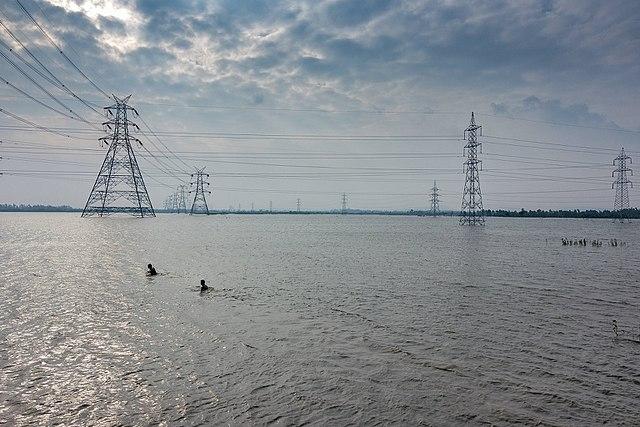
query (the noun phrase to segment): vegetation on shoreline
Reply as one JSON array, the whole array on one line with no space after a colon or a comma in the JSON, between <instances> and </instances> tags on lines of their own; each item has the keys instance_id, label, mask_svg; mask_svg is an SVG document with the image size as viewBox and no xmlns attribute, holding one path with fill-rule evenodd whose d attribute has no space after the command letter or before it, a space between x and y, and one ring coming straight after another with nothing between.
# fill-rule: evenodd
<instances>
[{"instance_id":1,"label":"vegetation on shoreline","mask_svg":"<svg viewBox=\"0 0 640 427\"><path fill-rule=\"evenodd\" d=\"M515 218L519 217L546 218L616 218L620 216L619 212L607 210L581 210L577 209L571 210L505 210L500 209L496 210L488 209L484 211L486 217L504 217ZM0 204L0 212L81 212L82 209L64 205L60 206L20 204ZM211 215L235 214L242 215L280 214L295 215L314 215L341 214L341 210L293 211L275 211L271 212L266 210L248 211L211 210ZM434 216L430 211L420 210L401 210L393 211L371 210L359 210L351 209L346 212L347 215L378 215L401 216ZM632 208L624 211L624 217L631 219L640 219L640 209ZM459 216L461 212L455 211L443 211L436 216ZM172 213L165 210L156 210L157 213Z\"/></svg>"}]
</instances>

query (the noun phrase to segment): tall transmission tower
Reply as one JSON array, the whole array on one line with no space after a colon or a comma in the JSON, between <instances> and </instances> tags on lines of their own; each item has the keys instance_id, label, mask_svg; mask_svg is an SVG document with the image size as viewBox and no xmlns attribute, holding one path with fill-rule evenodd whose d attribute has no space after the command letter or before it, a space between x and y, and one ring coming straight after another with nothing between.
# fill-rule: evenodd
<instances>
[{"instance_id":1,"label":"tall transmission tower","mask_svg":"<svg viewBox=\"0 0 640 427\"><path fill-rule=\"evenodd\" d=\"M346 193L342 193L341 198L341 212L342 214L346 214L347 210L347 197Z\"/></svg>"},{"instance_id":2,"label":"tall transmission tower","mask_svg":"<svg viewBox=\"0 0 640 427\"><path fill-rule=\"evenodd\" d=\"M617 178L612 184L612 189L615 189L614 211L618 212L620 222L624 222L626 214L625 211L629 209L629 200L628 189L629 187L633 188L633 183L628 179L627 174L628 172L633 177L633 170L626 165L632 163L632 158L625 154L624 148L622 148L620 153L613 161L613 165L618 167L612 172L612 177Z\"/></svg>"},{"instance_id":3,"label":"tall transmission tower","mask_svg":"<svg viewBox=\"0 0 640 427\"><path fill-rule=\"evenodd\" d=\"M484 225L485 220L483 210L482 195L480 187L479 174L479 166L481 171L482 161L477 159L478 150L481 145L476 138L481 134L483 128L475 123L474 113L472 112L469 126L464 130L464 136L467 142L463 152L467 159L464 164L464 171L466 175L462 203L460 224L473 226L478 225Z\"/></svg>"},{"instance_id":4,"label":"tall transmission tower","mask_svg":"<svg viewBox=\"0 0 640 427\"><path fill-rule=\"evenodd\" d=\"M180 213L187 213L186 202L187 204L187 190L185 185L179 185L177 188L176 198L177 212Z\"/></svg>"},{"instance_id":5,"label":"tall transmission tower","mask_svg":"<svg viewBox=\"0 0 640 427\"><path fill-rule=\"evenodd\" d=\"M298 212L302 211L301 210L301 200L299 197L296 202L297 213Z\"/></svg>"},{"instance_id":6,"label":"tall transmission tower","mask_svg":"<svg viewBox=\"0 0 640 427\"><path fill-rule=\"evenodd\" d=\"M269 201L269 211L270 213L273 212L273 202L271 201Z\"/></svg>"},{"instance_id":7,"label":"tall transmission tower","mask_svg":"<svg viewBox=\"0 0 640 427\"><path fill-rule=\"evenodd\" d=\"M205 190L205 185L209 186L209 182L205 181L204 179L209 177L209 174L204 173L204 168L200 169L197 169L195 174L191 174L192 180L195 175L196 181L191 183L191 185L195 185L195 190L188 191L191 193L195 193L194 200L191 209L190 214L209 214L208 206L206 200L205 194L209 194L212 193L208 190Z\"/></svg>"},{"instance_id":8,"label":"tall transmission tower","mask_svg":"<svg viewBox=\"0 0 640 427\"><path fill-rule=\"evenodd\" d=\"M128 120L128 112L131 111L137 114L135 109L127 105L131 95L121 99L114 96L115 104L105 107L109 120L103 124L107 130L112 131L110 135L98 139L103 143L108 144L109 148L81 216L85 217L94 216L105 216L122 213L129 214L139 217L156 217L131 143L133 140L142 146L141 141L130 135L130 126L139 127Z\"/></svg>"},{"instance_id":9,"label":"tall transmission tower","mask_svg":"<svg viewBox=\"0 0 640 427\"><path fill-rule=\"evenodd\" d=\"M437 215L440 211L439 204L439 188L438 188L435 180L434 179L434 184L432 188L431 189L430 199L431 205L431 212L433 216Z\"/></svg>"}]
</instances>

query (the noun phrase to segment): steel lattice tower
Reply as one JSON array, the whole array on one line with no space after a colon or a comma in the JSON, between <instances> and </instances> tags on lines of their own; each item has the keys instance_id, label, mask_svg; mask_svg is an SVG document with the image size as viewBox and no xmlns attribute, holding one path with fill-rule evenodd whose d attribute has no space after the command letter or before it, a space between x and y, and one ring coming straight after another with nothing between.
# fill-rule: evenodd
<instances>
[{"instance_id":1,"label":"steel lattice tower","mask_svg":"<svg viewBox=\"0 0 640 427\"><path fill-rule=\"evenodd\" d=\"M139 127L128 120L128 112L131 111L137 114L135 109L127 105L131 95L123 99L113 96L115 104L105 108L107 115L111 118L102 125L112 133L98 140L109 145L107 153L82 213L82 217L97 216L105 216L122 213L129 214L139 217L156 216L146 189L131 142L142 143L130 134L130 126Z\"/></svg>"},{"instance_id":2,"label":"steel lattice tower","mask_svg":"<svg viewBox=\"0 0 640 427\"><path fill-rule=\"evenodd\" d=\"M187 199L186 193L187 194L186 186L184 185L179 185L177 188L176 198L177 210L178 213L187 213L187 209L186 205Z\"/></svg>"},{"instance_id":3,"label":"steel lattice tower","mask_svg":"<svg viewBox=\"0 0 640 427\"><path fill-rule=\"evenodd\" d=\"M472 112L469 126L465 129L464 134L466 142L463 153L466 155L467 159L464 164L464 171L466 175L461 211L462 215L460 219L460 224L473 226L478 225L484 225L485 220L483 210L482 195L480 187L479 174L479 167L481 171L481 161L477 159L478 150L481 145L476 138L481 135L482 127L475 123L474 113Z\"/></svg>"},{"instance_id":4,"label":"steel lattice tower","mask_svg":"<svg viewBox=\"0 0 640 427\"><path fill-rule=\"evenodd\" d=\"M347 197L346 193L342 193L341 198L341 212L342 214L346 214L347 210Z\"/></svg>"},{"instance_id":5,"label":"steel lattice tower","mask_svg":"<svg viewBox=\"0 0 640 427\"><path fill-rule=\"evenodd\" d=\"M297 213L298 212L302 211L301 210L301 201L299 197L296 202Z\"/></svg>"},{"instance_id":6,"label":"steel lattice tower","mask_svg":"<svg viewBox=\"0 0 640 427\"><path fill-rule=\"evenodd\" d=\"M438 188L435 180L434 179L434 184L432 188L431 189L430 199L431 205L431 211L432 215L436 215L440 212L439 205L439 188Z\"/></svg>"},{"instance_id":7,"label":"steel lattice tower","mask_svg":"<svg viewBox=\"0 0 640 427\"><path fill-rule=\"evenodd\" d=\"M175 194L171 194L166 198L165 203L165 208L167 212L174 212L175 206Z\"/></svg>"},{"instance_id":8,"label":"steel lattice tower","mask_svg":"<svg viewBox=\"0 0 640 427\"><path fill-rule=\"evenodd\" d=\"M624 148L622 148L620 153L613 161L613 165L618 167L612 172L612 177L617 178L612 184L612 189L615 189L614 211L618 212L620 222L624 222L625 215L625 211L629 209L629 200L628 189L629 187L633 188L633 183L628 179L627 174L628 173L633 176L633 171L626 165L632 163L632 158L625 154Z\"/></svg>"},{"instance_id":9,"label":"steel lattice tower","mask_svg":"<svg viewBox=\"0 0 640 427\"><path fill-rule=\"evenodd\" d=\"M208 206L206 200L205 193L211 194L210 190L205 190L205 185L209 186L209 182L205 181L204 178L209 176L209 174L204 173L204 168L200 169L197 169L196 173L191 175L192 179L195 175L196 181L191 183L191 185L195 185L195 190L188 191L191 193L195 193L194 200L191 209L190 214L209 214Z\"/></svg>"}]
</instances>

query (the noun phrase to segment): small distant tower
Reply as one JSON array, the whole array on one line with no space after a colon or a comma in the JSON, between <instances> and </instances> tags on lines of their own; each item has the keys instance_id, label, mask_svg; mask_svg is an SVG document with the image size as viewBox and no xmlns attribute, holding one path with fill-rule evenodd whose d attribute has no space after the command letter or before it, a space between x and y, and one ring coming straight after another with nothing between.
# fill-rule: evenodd
<instances>
[{"instance_id":1,"label":"small distant tower","mask_svg":"<svg viewBox=\"0 0 640 427\"><path fill-rule=\"evenodd\" d=\"M273 211L273 202L271 201L269 201L269 212L272 213Z\"/></svg>"},{"instance_id":2,"label":"small distant tower","mask_svg":"<svg viewBox=\"0 0 640 427\"><path fill-rule=\"evenodd\" d=\"M475 123L474 113L472 112L469 126L465 129L464 134L467 144L465 145L463 153L468 157L464 164L464 171L466 175L462 203L460 224L473 226L478 225L483 225L485 223L479 177L479 168L482 162L477 158L478 150L481 145L477 139L483 128Z\"/></svg>"},{"instance_id":3,"label":"small distant tower","mask_svg":"<svg viewBox=\"0 0 640 427\"><path fill-rule=\"evenodd\" d=\"M301 210L301 200L302 199L298 198L296 204L297 212L300 212Z\"/></svg>"},{"instance_id":4,"label":"small distant tower","mask_svg":"<svg viewBox=\"0 0 640 427\"><path fill-rule=\"evenodd\" d=\"M81 217L97 216L101 217L116 214L128 214L139 217L155 217L155 213L150 200L131 142L136 142L141 145L141 141L130 135L131 127L138 128L135 124L129 121L128 116L129 111L136 114L136 110L127 104L131 96L121 99L114 96L115 104L104 108L109 118L103 125L111 134L99 140L109 146L108 150L82 213Z\"/></svg>"},{"instance_id":5,"label":"small distant tower","mask_svg":"<svg viewBox=\"0 0 640 427\"><path fill-rule=\"evenodd\" d=\"M172 213L176 213L177 211L177 194L175 193L173 193L169 196L170 210Z\"/></svg>"},{"instance_id":6,"label":"small distant tower","mask_svg":"<svg viewBox=\"0 0 640 427\"><path fill-rule=\"evenodd\" d=\"M186 194L187 194L186 186L184 185L179 185L177 188L176 198L177 210L178 213L187 213L186 202L187 202L187 198Z\"/></svg>"},{"instance_id":7,"label":"small distant tower","mask_svg":"<svg viewBox=\"0 0 640 427\"><path fill-rule=\"evenodd\" d=\"M431 205L431 214L434 216L438 215L440 211L439 204L439 188L438 188L435 180L432 188L431 189L430 199Z\"/></svg>"},{"instance_id":8,"label":"small distant tower","mask_svg":"<svg viewBox=\"0 0 640 427\"><path fill-rule=\"evenodd\" d=\"M195 185L195 190L188 191L191 193L195 193L194 200L191 208L190 215L199 214L209 214L208 206L206 200L205 194L209 194L212 193L208 190L204 190L205 186L209 186L209 182L205 181L205 176L207 179L211 175L204 173L204 167L201 169L197 169L195 174L191 174L192 180L195 175L196 181L191 183L192 186Z\"/></svg>"},{"instance_id":9,"label":"small distant tower","mask_svg":"<svg viewBox=\"0 0 640 427\"><path fill-rule=\"evenodd\" d=\"M625 152L623 147L620 153L613 161L613 165L618 167L612 172L612 177L617 178L612 184L612 189L615 189L614 211L618 212L618 217L620 222L624 222L629 206L629 200L628 189L629 187L633 188L633 183L628 179L627 174L628 172L633 177L633 170L626 165L632 163L632 160Z\"/></svg>"},{"instance_id":10,"label":"small distant tower","mask_svg":"<svg viewBox=\"0 0 640 427\"><path fill-rule=\"evenodd\" d=\"M342 193L341 198L341 212L342 214L346 214L347 212L347 197L346 193Z\"/></svg>"},{"instance_id":11,"label":"small distant tower","mask_svg":"<svg viewBox=\"0 0 640 427\"><path fill-rule=\"evenodd\" d=\"M255 211L254 206L254 202L252 202L251 205L251 212L254 212Z\"/></svg>"}]
</instances>

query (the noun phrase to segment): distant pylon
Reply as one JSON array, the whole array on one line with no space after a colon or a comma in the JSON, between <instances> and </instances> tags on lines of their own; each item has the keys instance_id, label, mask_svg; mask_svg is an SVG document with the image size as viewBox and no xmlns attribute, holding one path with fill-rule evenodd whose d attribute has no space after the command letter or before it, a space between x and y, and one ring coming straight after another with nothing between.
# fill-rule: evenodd
<instances>
[{"instance_id":1,"label":"distant pylon","mask_svg":"<svg viewBox=\"0 0 640 427\"><path fill-rule=\"evenodd\" d=\"M187 209L186 205L187 201L187 190L185 185L179 185L177 188L176 198L177 212L180 213L187 213Z\"/></svg>"},{"instance_id":2,"label":"distant pylon","mask_svg":"<svg viewBox=\"0 0 640 427\"><path fill-rule=\"evenodd\" d=\"M435 180L434 179L434 184L432 188L431 189L430 199L431 203L431 212L434 216L438 214L439 214L440 210L439 205L439 188L438 188Z\"/></svg>"},{"instance_id":3,"label":"distant pylon","mask_svg":"<svg viewBox=\"0 0 640 427\"><path fill-rule=\"evenodd\" d=\"M205 181L204 178L208 178L209 174L204 173L204 167L201 169L197 169L195 174L191 174L192 180L195 176L195 182L191 182L191 186L195 185L195 190L190 190L189 193L195 193L195 194L190 213L191 215L196 214L209 214L208 206L206 200L205 194L209 194L212 193L208 190L205 190L205 185L208 186L209 182Z\"/></svg>"},{"instance_id":4,"label":"distant pylon","mask_svg":"<svg viewBox=\"0 0 640 427\"><path fill-rule=\"evenodd\" d=\"M473 226L478 225L484 225L485 220L483 210L482 195L480 187L479 174L479 168L482 163L477 157L478 149L481 145L477 139L479 133L481 136L482 127L475 123L474 113L472 112L469 126L464 130L464 135L467 142L462 152L468 157L464 164L464 171L466 176L463 195L460 224Z\"/></svg>"},{"instance_id":5,"label":"distant pylon","mask_svg":"<svg viewBox=\"0 0 640 427\"><path fill-rule=\"evenodd\" d=\"M106 143L109 147L101 168L98 174L81 216L85 217L94 216L105 216L122 213L129 214L139 217L156 217L130 141L134 141L142 145L138 139L130 135L130 126L136 127L138 126L128 120L128 112L131 111L137 114L135 109L127 105L130 95L122 100L114 96L115 104L105 107L109 120L103 123L104 127L112 134L99 139L102 143Z\"/></svg>"},{"instance_id":6,"label":"distant pylon","mask_svg":"<svg viewBox=\"0 0 640 427\"><path fill-rule=\"evenodd\" d=\"M165 202L166 208L167 211L173 213L176 211L176 194L172 192L167 198Z\"/></svg>"},{"instance_id":7,"label":"distant pylon","mask_svg":"<svg viewBox=\"0 0 640 427\"><path fill-rule=\"evenodd\" d=\"M612 177L617 178L612 184L612 189L615 189L614 211L618 212L618 217L620 222L624 222L626 216L626 212L629 208L629 200L628 189L629 187L633 188L633 184L627 177L627 172L633 177L633 171L627 165L627 163L632 164L632 158L625 154L624 148L622 148L620 153L613 161L613 165L618 167L612 172Z\"/></svg>"},{"instance_id":8,"label":"distant pylon","mask_svg":"<svg viewBox=\"0 0 640 427\"><path fill-rule=\"evenodd\" d=\"M341 198L341 212L342 214L346 214L347 210L347 197L346 193L342 193Z\"/></svg>"},{"instance_id":9,"label":"distant pylon","mask_svg":"<svg viewBox=\"0 0 640 427\"><path fill-rule=\"evenodd\" d=\"M302 199L298 198L296 203L297 211L298 212L302 211L301 210L301 200Z\"/></svg>"},{"instance_id":10,"label":"distant pylon","mask_svg":"<svg viewBox=\"0 0 640 427\"><path fill-rule=\"evenodd\" d=\"M172 208L172 212L175 213L179 213L179 196L177 192L171 195Z\"/></svg>"},{"instance_id":11,"label":"distant pylon","mask_svg":"<svg viewBox=\"0 0 640 427\"><path fill-rule=\"evenodd\" d=\"M270 213L273 212L273 202L271 201L269 201L269 211Z\"/></svg>"}]
</instances>

